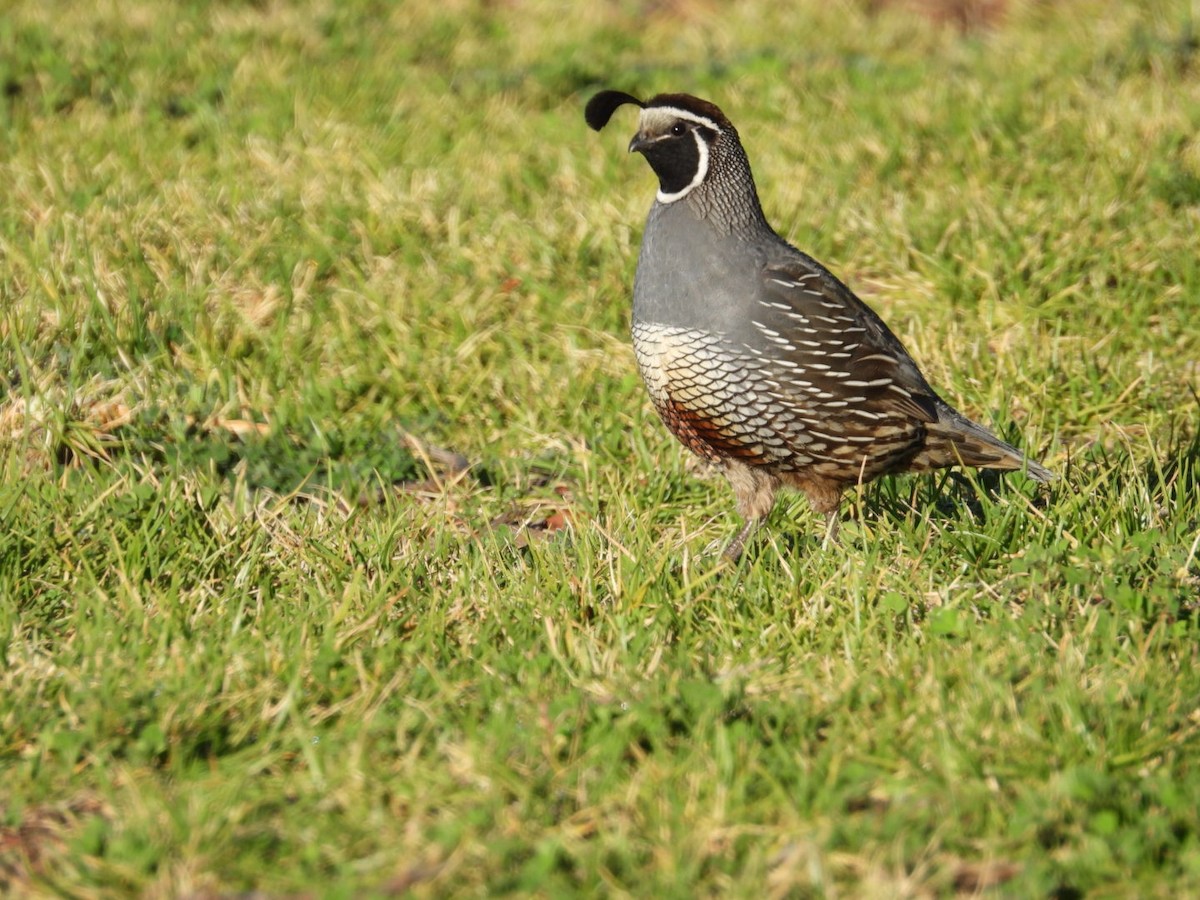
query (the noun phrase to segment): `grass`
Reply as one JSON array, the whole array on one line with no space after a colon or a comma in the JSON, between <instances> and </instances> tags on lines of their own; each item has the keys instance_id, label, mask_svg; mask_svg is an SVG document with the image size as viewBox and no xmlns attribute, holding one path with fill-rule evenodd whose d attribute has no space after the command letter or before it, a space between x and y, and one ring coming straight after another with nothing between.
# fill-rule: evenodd
<instances>
[{"instance_id":1,"label":"grass","mask_svg":"<svg viewBox=\"0 0 1200 900\"><path fill-rule=\"evenodd\" d=\"M550 2L55 4L16 1L0 25L0 891L29 895L112 896L575 894L790 896L1182 896L1200 893L1200 401L1200 100L1195 9L1187 3L989 3L986 27L888 4L594 4L585 11ZM951 402L1020 443L1062 476L1046 490L1017 475L886 479L848 497L841 547L820 549L820 523L797 498L781 505L738 569L720 565L709 549L736 529L728 488L671 440L648 406L627 340L628 293L653 177L616 134L587 131L581 105L596 88L691 91L719 102L744 134L770 219L877 307Z\"/></svg>"}]
</instances>

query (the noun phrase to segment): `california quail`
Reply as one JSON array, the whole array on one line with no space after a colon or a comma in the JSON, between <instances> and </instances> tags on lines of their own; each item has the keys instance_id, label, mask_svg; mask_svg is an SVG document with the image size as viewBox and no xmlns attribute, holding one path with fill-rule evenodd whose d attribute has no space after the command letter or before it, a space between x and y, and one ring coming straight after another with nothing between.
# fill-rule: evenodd
<instances>
[{"instance_id":1,"label":"california quail","mask_svg":"<svg viewBox=\"0 0 1200 900\"><path fill-rule=\"evenodd\" d=\"M686 94L661 94L646 102L611 89L594 95L584 111L588 125L599 132L619 106L629 103L641 108L639 127L628 148L643 154L660 181L647 219L634 283L632 333L639 369L659 415L678 439L701 457L723 465L745 523L725 552L736 560L755 526L769 514L780 486L799 488L827 519L827 537L836 537L839 496L848 485L866 483L885 473L926 470L962 464L994 469L1021 469L1040 482L1054 475L945 403L929 385L902 344L873 311L827 269L777 235L764 217L747 157L734 126L715 104Z\"/></svg>"}]
</instances>

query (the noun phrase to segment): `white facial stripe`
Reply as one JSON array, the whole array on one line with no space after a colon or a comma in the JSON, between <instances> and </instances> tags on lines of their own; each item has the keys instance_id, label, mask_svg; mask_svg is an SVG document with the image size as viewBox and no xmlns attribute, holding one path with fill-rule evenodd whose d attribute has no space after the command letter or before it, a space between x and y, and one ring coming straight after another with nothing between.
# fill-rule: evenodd
<instances>
[{"instance_id":1,"label":"white facial stripe","mask_svg":"<svg viewBox=\"0 0 1200 900\"><path fill-rule=\"evenodd\" d=\"M709 150L706 142L696 130L691 133L696 141L698 152L698 159L697 170L692 180L678 191L668 194L663 192L661 188L657 191L657 198L660 203L667 204L683 198L702 182L707 174L709 163Z\"/></svg>"},{"instance_id":2,"label":"white facial stripe","mask_svg":"<svg viewBox=\"0 0 1200 900\"><path fill-rule=\"evenodd\" d=\"M649 107L642 110L640 117L642 130L654 130L656 124L661 131L673 120L684 120L708 128L719 134L723 134L723 129L712 120L706 117L683 109L672 107Z\"/></svg>"}]
</instances>

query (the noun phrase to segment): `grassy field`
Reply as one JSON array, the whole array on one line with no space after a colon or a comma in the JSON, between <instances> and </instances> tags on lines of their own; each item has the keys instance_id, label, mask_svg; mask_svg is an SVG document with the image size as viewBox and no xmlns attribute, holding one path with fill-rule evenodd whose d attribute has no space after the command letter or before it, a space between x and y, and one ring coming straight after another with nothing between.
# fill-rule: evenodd
<instances>
[{"instance_id":1,"label":"grassy field","mask_svg":"<svg viewBox=\"0 0 1200 900\"><path fill-rule=\"evenodd\" d=\"M987 29L936 21L932 3L624 2L117 2L11 0L0 27L0 894L102 896L632 895L669 897L1200 896L1200 11L1194 3L993 2ZM949 400L1061 474L1047 489L1017 474L886 479L846 497L841 546L821 549L821 521L790 497L735 568L712 553L738 527L724 480L689 457L657 421L637 376L626 328L637 242L656 183L641 159L625 154L632 113L599 136L584 127L582 104L597 88L694 92L718 102L742 131L771 221L843 277L882 314Z\"/></svg>"}]
</instances>

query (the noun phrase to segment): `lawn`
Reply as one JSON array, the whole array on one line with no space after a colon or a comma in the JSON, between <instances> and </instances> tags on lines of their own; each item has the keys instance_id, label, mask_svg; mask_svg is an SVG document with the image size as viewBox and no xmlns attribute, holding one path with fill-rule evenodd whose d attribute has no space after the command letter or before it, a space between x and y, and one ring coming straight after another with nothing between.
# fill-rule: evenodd
<instances>
[{"instance_id":1,"label":"lawn","mask_svg":"<svg viewBox=\"0 0 1200 900\"><path fill-rule=\"evenodd\" d=\"M1200 896L1200 23L1193 2L989 2L554 2L10 1L0 28L0 894L88 897L329 897L512 894L691 897ZM635 92L688 91L718 102L742 132L770 220L878 310L948 400L1058 473L1052 485L976 472L888 478L846 495L841 544L822 548L822 520L790 494L735 567L717 553L739 526L724 478L689 456L657 420L638 377L628 334L629 295L653 174L625 150L636 117L625 109L601 135L585 128L582 105L605 86Z\"/></svg>"}]
</instances>

